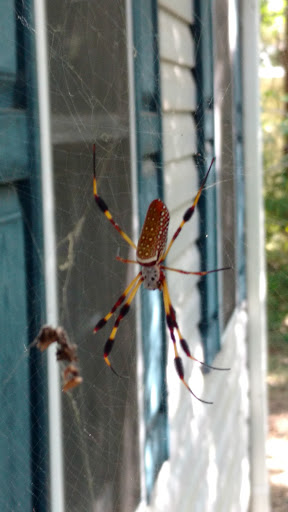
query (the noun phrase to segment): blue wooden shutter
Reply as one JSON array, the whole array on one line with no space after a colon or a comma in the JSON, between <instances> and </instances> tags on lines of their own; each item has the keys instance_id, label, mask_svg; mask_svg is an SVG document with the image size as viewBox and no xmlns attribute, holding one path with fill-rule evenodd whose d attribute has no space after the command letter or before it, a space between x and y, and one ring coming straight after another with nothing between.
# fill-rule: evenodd
<instances>
[{"instance_id":1,"label":"blue wooden shutter","mask_svg":"<svg viewBox=\"0 0 288 512\"><path fill-rule=\"evenodd\" d=\"M29 376L29 368L27 356L15 370L16 364L28 343L27 334L27 304L26 295L23 221L21 209L15 188L8 185L1 185L0 190L0 252L1 256L0 267L0 310L1 344L0 373L1 385L0 404L1 410L0 463L0 501L2 510L19 510L30 512L32 508L31 489L30 446Z\"/></svg>"},{"instance_id":2,"label":"blue wooden shutter","mask_svg":"<svg viewBox=\"0 0 288 512\"><path fill-rule=\"evenodd\" d=\"M44 307L41 262L41 201L39 177L40 169L37 153L37 90L35 80L35 55L33 41L34 34L31 2L3 0L0 7L1 50L0 55L0 125L1 135L0 158L0 268L1 283L0 292L1 355L0 360L0 374L1 390L0 395L1 415L0 464L0 502L3 510L29 512L34 509L40 512L46 510L46 493L45 466L47 442L43 434L45 421L45 391L39 355L33 350L30 355L24 350L33 339L41 322L41 311Z\"/></svg>"},{"instance_id":3,"label":"blue wooden shutter","mask_svg":"<svg viewBox=\"0 0 288 512\"><path fill-rule=\"evenodd\" d=\"M223 168L219 170L220 180L217 186L205 191L199 202L201 217L201 226L200 247L202 259L202 268L208 269L217 268L217 250L222 251L222 260L233 268L222 275L222 296L219 301L218 281L221 275L213 274L201 282L200 286L202 301L202 314L201 329L205 346L206 359L208 363L212 361L220 346L219 306L223 315L223 320L226 324L236 305L236 300L240 303L245 297L245 246L244 217L244 188L242 142L241 71L239 24L239 2L232 3L230 9L235 8L234 14L236 18L235 48L233 52L233 61L228 60L229 48L228 28L229 24L228 14L220 2L214 5L215 38L217 39L218 53L213 46L212 2L205 3L199 0L195 4L196 13L195 36L197 47L196 75L198 88L198 101L199 107L196 114L198 133L198 146L199 154L204 156L209 163L213 154L214 134L214 93L213 62L216 58L216 66L220 61L225 67L225 79L220 83L230 89L221 107L221 155ZM221 215L217 220L217 194L222 192L220 209ZM222 233L221 237L217 236L217 222L221 222ZM208 184L215 183L215 175L212 171ZM197 161L201 170L203 159ZM232 76L226 84L227 76ZM225 138L225 128L229 141Z\"/></svg>"},{"instance_id":4,"label":"blue wooden shutter","mask_svg":"<svg viewBox=\"0 0 288 512\"><path fill-rule=\"evenodd\" d=\"M237 276L237 302L240 303L246 298L246 279L245 242L245 190L243 166L243 124L242 101L242 85L241 62L240 27L240 1L236 0L235 3L237 22L236 44L232 66L232 70L234 97L234 113L235 125L234 130L235 152L235 160L236 170L235 183L236 217L236 254Z\"/></svg>"},{"instance_id":5,"label":"blue wooden shutter","mask_svg":"<svg viewBox=\"0 0 288 512\"><path fill-rule=\"evenodd\" d=\"M197 86L197 104L196 119L198 142L198 152L197 165L200 173L199 184L214 155L214 118L213 97L214 93L213 86L213 54L212 35L211 6L210 2L203 2L199 0L195 2L195 24L193 28L197 48L195 74ZM218 274L210 274L200 281L201 305L202 316L200 326L205 352L205 359L208 364L212 362L220 346L220 338L218 304ZM201 255L201 269L204 270L217 268L217 233L215 228L217 216L216 187L212 186L205 190L199 201L200 219L200 230L199 247ZM215 183L215 170L211 170L208 185Z\"/></svg>"},{"instance_id":6,"label":"blue wooden shutter","mask_svg":"<svg viewBox=\"0 0 288 512\"><path fill-rule=\"evenodd\" d=\"M163 195L162 178L161 116L159 73L159 59L157 33L157 2L153 0L137 1L133 3L133 23L135 54L135 81L136 103L137 145L139 187L140 222L143 223L148 206L152 200ZM144 365L144 384L145 443L144 457L147 497L149 499L155 479L160 468L168 453L166 388L165 384L166 362L165 328L163 324L163 309L161 292L142 290L142 322Z\"/></svg>"}]
</instances>

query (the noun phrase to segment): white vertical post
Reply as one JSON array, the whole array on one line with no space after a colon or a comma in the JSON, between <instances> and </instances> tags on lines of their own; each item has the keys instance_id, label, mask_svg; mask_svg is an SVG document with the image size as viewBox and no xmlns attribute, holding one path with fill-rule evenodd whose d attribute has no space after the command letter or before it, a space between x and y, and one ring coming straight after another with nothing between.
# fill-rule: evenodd
<instances>
[{"instance_id":1,"label":"white vertical post","mask_svg":"<svg viewBox=\"0 0 288 512\"><path fill-rule=\"evenodd\" d=\"M251 512L269 512L269 491L265 455L265 446L267 430L267 398L266 381L267 355L266 314L266 280L264 234L264 217L261 148L261 134L259 110L259 84L258 79L259 57L259 21L260 17L258 0L243 0L242 5L242 55L243 77L243 110L244 158L246 201L246 239L248 318L248 346L250 381L250 398L251 402L250 411L251 489Z\"/></svg>"},{"instance_id":2,"label":"white vertical post","mask_svg":"<svg viewBox=\"0 0 288 512\"><path fill-rule=\"evenodd\" d=\"M139 235L138 196L138 188L137 181L138 171L137 166L136 111L135 89L134 72L134 53L132 0L126 0L126 27L127 49L128 82L129 96L129 127L130 149L130 157L132 193L133 229L134 240L137 240ZM145 493L144 450L145 431L144 422L144 404L142 382L143 384L143 374L144 370L143 366L142 345L141 318L141 301L140 294L137 294L136 301L136 326L137 348L137 376L138 406L139 414L138 418L139 432L140 479L141 483L141 492L139 508L137 512L145 508Z\"/></svg>"},{"instance_id":3,"label":"white vertical post","mask_svg":"<svg viewBox=\"0 0 288 512\"><path fill-rule=\"evenodd\" d=\"M50 109L49 92L46 21L45 0L34 0L35 26L36 51L39 112L41 163L43 212L44 251L45 284L46 310L47 323L57 327L58 319L56 257L54 214L53 171L50 129ZM51 512L64 512L64 495L61 416L61 385L59 375L59 370L56 363L55 346L48 348L48 397L49 419L49 437Z\"/></svg>"}]
</instances>

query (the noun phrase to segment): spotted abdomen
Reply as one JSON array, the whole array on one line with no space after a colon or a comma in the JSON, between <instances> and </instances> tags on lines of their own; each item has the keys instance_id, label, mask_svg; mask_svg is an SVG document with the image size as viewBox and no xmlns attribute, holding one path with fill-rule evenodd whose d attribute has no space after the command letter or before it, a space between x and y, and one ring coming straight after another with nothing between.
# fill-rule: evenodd
<instances>
[{"instance_id":1,"label":"spotted abdomen","mask_svg":"<svg viewBox=\"0 0 288 512\"><path fill-rule=\"evenodd\" d=\"M151 202L148 209L137 247L136 257L138 262L142 265L150 266L156 264L161 258L164 252L166 245L169 222L169 218L170 218L168 210L164 203L159 198Z\"/></svg>"}]
</instances>

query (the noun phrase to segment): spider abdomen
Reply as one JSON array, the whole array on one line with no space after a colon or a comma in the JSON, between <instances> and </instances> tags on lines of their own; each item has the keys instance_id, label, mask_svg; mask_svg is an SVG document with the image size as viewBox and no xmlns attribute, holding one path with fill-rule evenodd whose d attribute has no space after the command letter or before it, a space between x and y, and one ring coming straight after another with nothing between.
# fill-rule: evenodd
<instances>
[{"instance_id":1,"label":"spider abdomen","mask_svg":"<svg viewBox=\"0 0 288 512\"><path fill-rule=\"evenodd\" d=\"M159 198L150 203L142 229L137 247L136 255L138 263L144 266L152 266L159 262L164 252L166 246L169 221L170 216L167 207Z\"/></svg>"}]
</instances>

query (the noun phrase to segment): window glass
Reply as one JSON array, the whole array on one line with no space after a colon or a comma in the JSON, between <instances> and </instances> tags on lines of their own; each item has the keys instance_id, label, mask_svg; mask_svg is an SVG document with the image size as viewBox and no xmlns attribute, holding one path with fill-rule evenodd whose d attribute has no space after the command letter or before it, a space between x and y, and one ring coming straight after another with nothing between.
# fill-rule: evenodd
<instances>
[{"instance_id":1,"label":"window glass","mask_svg":"<svg viewBox=\"0 0 288 512\"><path fill-rule=\"evenodd\" d=\"M63 396L63 425L66 510L70 512L134 511L139 502L138 415L136 377L136 336L134 307L121 324L110 359L123 378L115 376L103 362L103 348L117 317L109 321L106 327L93 336L93 327L111 308L132 278L136 269L115 260L116 255L131 259L130 248L111 225L95 204L92 191L92 143L96 143L96 160L99 194L105 199L115 219L131 237L132 231L132 218L129 149L129 123L125 17L125 2L112 0L82 1L65 1L48 0L47 3L54 173L60 321L74 343L78 345L79 365L84 381L80 388Z\"/></svg>"}]
</instances>

